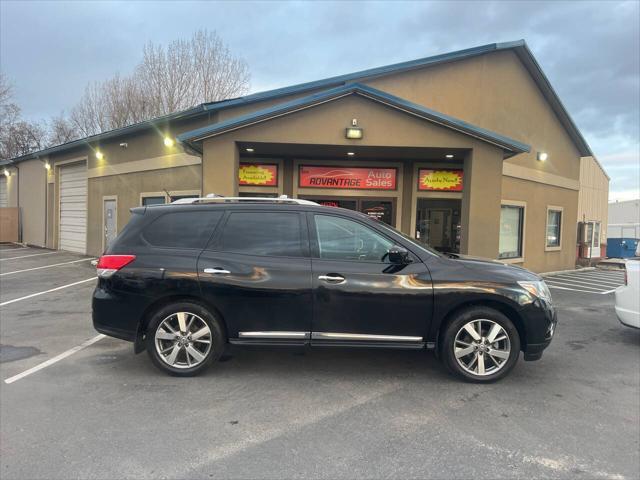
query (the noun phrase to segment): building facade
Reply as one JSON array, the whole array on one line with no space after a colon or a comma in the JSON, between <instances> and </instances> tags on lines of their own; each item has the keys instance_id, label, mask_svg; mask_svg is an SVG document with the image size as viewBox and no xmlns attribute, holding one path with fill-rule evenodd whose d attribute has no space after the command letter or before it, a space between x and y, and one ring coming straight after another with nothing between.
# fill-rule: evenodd
<instances>
[{"instance_id":1,"label":"building facade","mask_svg":"<svg viewBox=\"0 0 640 480\"><path fill-rule=\"evenodd\" d=\"M324 204L359 210L392 225L407 234L443 251L493 258L541 272L571 268L575 265L581 178L581 158L593 156L524 41L494 44L199 106L191 110L62 145L16 159L4 166L9 174L6 195L21 207L22 242L96 255L127 222L130 208L212 193L238 196L287 196L312 199Z\"/></svg>"}]
</instances>

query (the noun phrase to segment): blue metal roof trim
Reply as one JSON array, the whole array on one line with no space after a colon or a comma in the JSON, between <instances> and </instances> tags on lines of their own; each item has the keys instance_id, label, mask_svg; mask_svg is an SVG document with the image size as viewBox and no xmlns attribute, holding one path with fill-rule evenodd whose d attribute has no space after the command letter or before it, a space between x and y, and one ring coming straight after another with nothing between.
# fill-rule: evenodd
<instances>
[{"instance_id":1,"label":"blue metal roof trim","mask_svg":"<svg viewBox=\"0 0 640 480\"><path fill-rule=\"evenodd\" d=\"M138 131L147 129L158 124L183 118L188 118L205 112L203 104L195 107L148 120L136 123L123 127L79 139L33 152L22 156L0 162L0 165L6 165L20 162L24 160L45 156L54 153L80 147L95 142L133 133Z\"/></svg>"},{"instance_id":2,"label":"blue metal roof trim","mask_svg":"<svg viewBox=\"0 0 640 480\"><path fill-rule=\"evenodd\" d=\"M342 97L351 94L357 94L408 112L424 119L475 137L498 146L514 154L519 153L530 152L530 146L505 136L476 126L458 119L427 108L371 87L360 84L354 83L315 93L302 98L280 104L225 121L183 133L177 137L180 142L185 143L195 150L200 151L194 143L207 137L223 133L263 121L304 108L311 107L319 103Z\"/></svg>"},{"instance_id":3,"label":"blue metal roof trim","mask_svg":"<svg viewBox=\"0 0 640 480\"><path fill-rule=\"evenodd\" d=\"M357 80L406 71L432 65L460 60L496 51L514 50L527 68L576 144L582 156L593 156L591 149L572 119L523 39L510 42L494 43L457 51L360 71L356 72L253 94L237 98L202 104L188 110L132 125L53 147L2 162L0 164L14 163L24 160L62 151L105 139L115 137L151 127L156 122L176 119L194 115L202 114L254 103L259 101L275 99L298 93L303 93L316 89L338 87Z\"/></svg>"}]
</instances>

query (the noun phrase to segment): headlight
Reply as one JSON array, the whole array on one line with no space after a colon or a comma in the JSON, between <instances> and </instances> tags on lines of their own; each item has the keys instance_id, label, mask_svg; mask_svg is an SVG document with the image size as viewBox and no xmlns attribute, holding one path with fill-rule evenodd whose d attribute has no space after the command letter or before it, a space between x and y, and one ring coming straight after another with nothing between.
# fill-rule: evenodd
<instances>
[{"instance_id":1,"label":"headlight","mask_svg":"<svg viewBox=\"0 0 640 480\"><path fill-rule=\"evenodd\" d=\"M517 283L526 290L533 296L544 300L548 302L552 301L551 295L548 287L544 281L540 280L541 281L518 281Z\"/></svg>"}]
</instances>

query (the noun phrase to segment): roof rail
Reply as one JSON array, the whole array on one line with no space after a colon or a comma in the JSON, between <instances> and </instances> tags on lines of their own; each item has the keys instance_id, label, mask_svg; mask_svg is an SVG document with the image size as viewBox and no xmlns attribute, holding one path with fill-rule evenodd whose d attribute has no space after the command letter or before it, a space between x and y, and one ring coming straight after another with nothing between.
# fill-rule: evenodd
<instances>
[{"instance_id":1,"label":"roof rail","mask_svg":"<svg viewBox=\"0 0 640 480\"><path fill-rule=\"evenodd\" d=\"M205 197L195 198L184 198L171 202L172 205L179 205L218 203L264 203L287 204L310 205L318 205L317 203L309 200L288 198L285 194L277 198L261 197L227 197L214 194L210 194Z\"/></svg>"}]
</instances>

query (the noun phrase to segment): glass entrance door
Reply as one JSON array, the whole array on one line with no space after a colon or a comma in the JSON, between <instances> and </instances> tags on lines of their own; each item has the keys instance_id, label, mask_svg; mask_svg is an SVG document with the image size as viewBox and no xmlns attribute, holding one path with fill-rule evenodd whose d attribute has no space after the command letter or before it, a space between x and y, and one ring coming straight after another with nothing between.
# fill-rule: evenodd
<instances>
[{"instance_id":1,"label":"glass entrance door","mask_svg":"<svg viewBox=\"0 0 640 480\"><path fill-rule=\"evenodd\" d=\"M461 200L433 199L418 199L416 219L416 223L415 238L437 250L444 252L459 253L460 249L461 227L460 218L461 204Z\"/></svg>"},{"instance_id":2,"label":"glass entrance door","mask_svg":"<svg viewBox=\"0 0 640 480\"><path fill-rule=\"evenodd\" d=\"M339 207L361 212L371 217L390 225L393 225L394 204L392 199L346 198L328 198L306 197L303 198L314 201L324 206Z\"/></svg>"}]
</instances>

